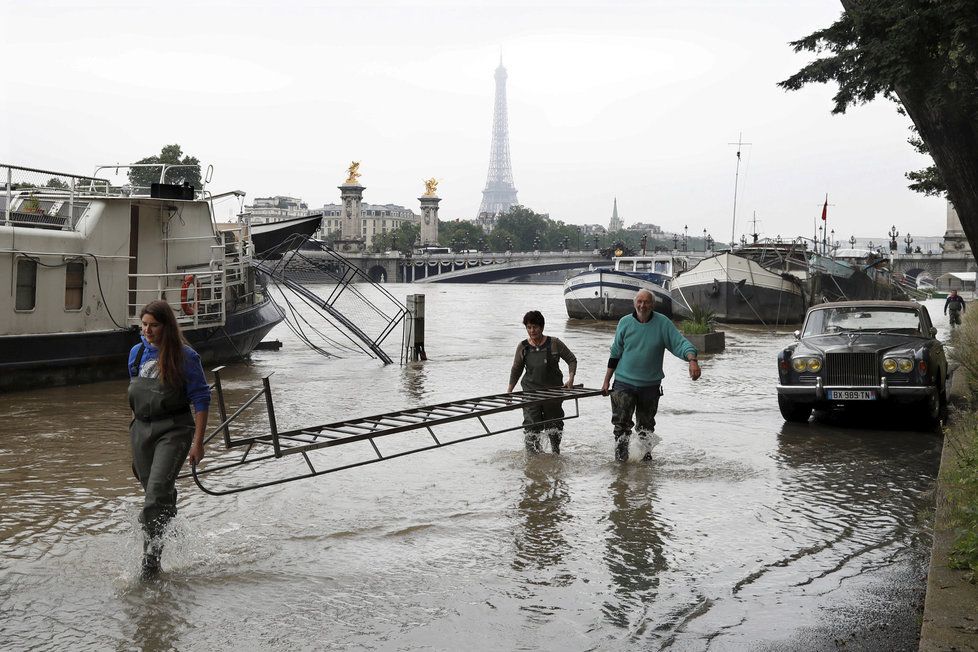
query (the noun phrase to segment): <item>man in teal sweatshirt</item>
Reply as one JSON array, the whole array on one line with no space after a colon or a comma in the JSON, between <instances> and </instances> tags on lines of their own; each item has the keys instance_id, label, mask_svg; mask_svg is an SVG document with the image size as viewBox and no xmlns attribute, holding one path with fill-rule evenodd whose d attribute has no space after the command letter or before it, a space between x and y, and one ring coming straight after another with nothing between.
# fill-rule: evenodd
<instances>
[{"instance_id":1,"label":"man in teal sweatshirt","mask_svg":"<svg viewBox=\"0 0 978 652\"><path fill-rule=\"evenodd\" d=\"M614 374L614 383L611 387L612 421L614 428L616 461L628 460L629 441L633 426L637 426L636 432L646 443L645 461L651 459L650 441L655 425L655 420L663 376L662 364L665 349L681 359L688 360L690 378L695 381L702 375L697 359L697 351L689 341L683 337L669 318L654 312L654 296L648 290L641 290L635 295L633 313L620 319L611 347L609 362L602 388L603 394L608 395L611 379Z\"/></svg>"}]
</instances>

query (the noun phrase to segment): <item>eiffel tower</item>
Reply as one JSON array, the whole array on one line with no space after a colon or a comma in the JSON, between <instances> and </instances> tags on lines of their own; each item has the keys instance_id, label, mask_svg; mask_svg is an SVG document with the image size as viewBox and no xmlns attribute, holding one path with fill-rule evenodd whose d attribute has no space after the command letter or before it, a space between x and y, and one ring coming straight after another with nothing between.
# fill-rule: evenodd
<instances>
[{"instance_id":1,"label":"eiffel tower","mask_svg":"<svg viewBox=\"0 0 978 652\"><path fill-rule=\"evenodd\" d=\"M479 217L490 216L508 212L511 207L517 203L517 191L514 185L510 157L506 93L506 84L507 74L500 56L500 63L495 72L496 89L489 171L481 205L479 211Z\"/></svg>"}]
</instances>

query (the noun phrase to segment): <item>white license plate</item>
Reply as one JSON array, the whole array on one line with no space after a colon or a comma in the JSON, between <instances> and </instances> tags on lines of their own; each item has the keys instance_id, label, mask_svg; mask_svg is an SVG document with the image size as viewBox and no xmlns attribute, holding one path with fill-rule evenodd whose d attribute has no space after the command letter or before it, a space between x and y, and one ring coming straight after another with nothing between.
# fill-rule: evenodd
<instances>
[{"instance_id":1,"label":"white license plate","mask_svg":"<svg viewBox=\"0 0 978 652\"><path fill-rule=\"evenodd\" d=\"M876 395L874 391L870 390L828 390L828 400L876 400Z\"/></svg>"}]
</instances>

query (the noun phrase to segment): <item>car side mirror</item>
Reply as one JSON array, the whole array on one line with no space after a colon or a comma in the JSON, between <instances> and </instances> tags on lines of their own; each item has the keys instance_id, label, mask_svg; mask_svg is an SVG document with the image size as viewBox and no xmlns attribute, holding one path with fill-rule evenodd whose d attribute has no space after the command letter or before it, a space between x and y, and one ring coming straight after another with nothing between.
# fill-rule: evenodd
<instances>
[{"instance_id":1,"label":"car side mirror","mask_svg":"<svg viewBox=\"0 0 978 652\"><path fill-rule=\"evenodd\" d=\"M795 339L800 339L801 332L799 330L795 330L793 334Z\"/></svg>"},{"instance_id":2,"label":"car side mirror","mask_svg":"<svg viewBox=\"0 0 978 652\"><path fill-rule=\"evenodd\" d=\"M929 332L931 337L936 337L938 330L934 327L930 327Z\"/></svg>"}]
</instances>

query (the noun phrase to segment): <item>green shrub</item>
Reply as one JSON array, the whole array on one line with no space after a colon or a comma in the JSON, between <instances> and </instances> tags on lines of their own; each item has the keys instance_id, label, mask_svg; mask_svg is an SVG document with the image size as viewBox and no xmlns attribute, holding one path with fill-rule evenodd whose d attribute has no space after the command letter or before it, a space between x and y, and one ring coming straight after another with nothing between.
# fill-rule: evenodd
<instances>
[{"instance_id":1,"label":"green shrub","mask_svg":"<svg viewBox=\"0 0 978 652\"><path fill-rule=\"evenodd\" d=\"M951 524L957 533L948 561L950 567L970 571L970 581L975 582L978 577L978 412L973 401L978 394L978 315L977 311L967 313L963 316L961 325L952 332L950 357L961 365L956 373L965 373L968 380L969 398L972 402L968 409L958 413L951 427L945 430L945 446L951 446L957 462L953 467L944 470L943 480L949 506Z\"/></svg>"},{"instance_id":2,"label":"green shrub","mask_svg":"<svg viewBox=\"0 0 978 652\"><path fill-rule=\"evenodd\" d=\"M945 431L945 446L952 446L956 454L957 464L944 470L943 480L949 508L950 522L956 533L948 561L949 567L969 571L969 580L974 583L978 577L978 413L970 411L959 415L952 426Z\"/></svg>"},{"instance_id":3,"label":"green shrub","mask_svg":"<svg viewBox=\"0 0 978 652\"><path fill-rule=\"evenodd\" d=\"M687 335L702 334L713 332L715 321L715 313L698 305L693 305L691 308L691 315L680 323L680 329L682 333Z\"/></svg>"}]
</instances>

